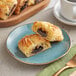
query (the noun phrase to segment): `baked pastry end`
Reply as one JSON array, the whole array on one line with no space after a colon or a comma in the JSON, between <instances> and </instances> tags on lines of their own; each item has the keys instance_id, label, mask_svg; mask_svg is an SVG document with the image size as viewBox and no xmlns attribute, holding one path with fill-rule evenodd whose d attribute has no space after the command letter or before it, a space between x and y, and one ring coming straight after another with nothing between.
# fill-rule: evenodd
<instances>
[{"instance_id":1,"label":"baked pastry end","mask_svg":"<svg viewBox=\"0 0 76 76\"><path fill-rule=\"evenodd\" d=\"M12 15L15 9L17 4L17 0L0 0L0 19L4 19L4 20L8 18L8 17Z\"/></svg>"},{"instance_id":2,"label":"baked pastry end","mask_svg":"<svg viewBox=\"0 0 76 76\"><path fill-rule=\"evenodd\" d=\"M46 40L37 34L33 34L31 35L25 36L25 37L21 39L18 43L18 46L20 50L21 51L23 52L24 55L25 53L26 57L29 57L41 52L51 47L50 42Z\"/></svg>"},{"instance_id":3,"label":"baked pastry end","mask_svg":"<svg viewBox=\"0 0 76 76\"><path fill-rule=\"evenodd\" d=\"M38 21L34 22L34 23L32 27L32 30L36 33L38 34L49 41L53 41L51 42L56 41L62 41L64 39L61 29L59 27L52 24L48 22Z\"/></svg>"}]
</instances>

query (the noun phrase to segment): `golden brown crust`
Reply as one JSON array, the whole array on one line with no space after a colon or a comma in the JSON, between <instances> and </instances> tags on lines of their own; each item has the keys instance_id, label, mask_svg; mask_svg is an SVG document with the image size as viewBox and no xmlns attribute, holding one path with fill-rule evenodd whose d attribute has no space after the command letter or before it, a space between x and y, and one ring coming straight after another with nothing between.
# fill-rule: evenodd
<instances>
[{"instance_id":1,"label":"golden brown crust","mask_svg":"<svg viewBox=\"0 0 76 76\"><path fill-rule=\"evenodd\" d=\"M24 6L25 2L27 2L27 0L17 0L18 2L17 6L15 10L15 14L20 14L22 6Z\"/></svg>"},{"instance_id":2,"label":"golden brown crust","mask_svg":"<svg viewBox=\"0 0 76 76\"><path fill-rule=\"evenodd\" d=\"M38 21L36 23L35 21L32 27L32 30L38 34L42 36L38 31L38 29L40 29L45 32L46 32L46 37L43 37L46 39L50 41L62 41L63 39L62 30L61 32L60 28L48 22Z\"/></svg>"},{"instance_id":3,"label":"golden brown crust","mask_svg":"<svg viewBox=\"0 0 76 76\"><path fill-rule=\"evenodd\" d=\"M36 54L36 53L31 53L33 52L33 48L34 50L36 46L37 47L42 46L44 49L40 51L40 52L43 51L51 47L50 42L44 39L40 36L37 34L31 34L33 35L28 35L23 38L18 42L18 46L21 51L28 57L29 57ZM37 54L38 53L39 53L38 51Z\"/></svg>"},{"instance_id":4,"label":"golden brown crust","mask_svg":"<svg viewBox=\"0 0 76 76\"><path fill-rule=\"evenodd\" d=\"M28 6L34 5L35 4L35 0L18 0L18 2L17 6L15 10L15 14L20 14L21 10L22 7L26 7L23 5L25 5L25 2L27 2L26 8Z\"/></svg>"},{"instance_id":5,"label":"golden brown crust","mask_svg":"<svg viewBox=\"0 0 76 76\"><path fill-rule=\"evenodd\" d=\"M35 0L28 0L28 6L35 5Z\"/></svg>"},{"instance_id":6,"label":"golden brown crust","mask_svg":"<svg viewBox=\"0 0 76 76\"><path fill-rule=\"evenodd\" d=\"M15 9L17 4L17 0L0 0L0 18L2 19L6 19L10 16L11 16Z\"/></svg>"},{"instance_id":7,"label":"golden brown crust","mask_svg":"<svg viewBox=\"0 0 76 76\"><path fill-rule=\"evenodd\" d=\"M41 2L42 1L44 0L18 0L18 2L15 12L15 14L20 14L21 11L27 7L34 5Z\"/></svg>"}]
</instances>

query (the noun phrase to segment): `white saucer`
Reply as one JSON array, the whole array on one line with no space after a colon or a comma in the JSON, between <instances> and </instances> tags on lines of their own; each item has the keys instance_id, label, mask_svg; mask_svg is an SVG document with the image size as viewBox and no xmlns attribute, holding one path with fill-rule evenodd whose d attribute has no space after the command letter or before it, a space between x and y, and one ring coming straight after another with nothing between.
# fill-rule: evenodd
<instances>
[{"instance_id":1,"label":"white saucer","mask_svg":"<svg viewBox=\"0 0 76 76\"><path fill-rule=\"evenodd\" d=\"M76 21L72 21L65 19L62 15L61 17L60 10L60 1L57 3L56 4L54 7L53 12L55 17L60 21L64 23L69 25L76 26Z\"/></svg>"}]
</instances>

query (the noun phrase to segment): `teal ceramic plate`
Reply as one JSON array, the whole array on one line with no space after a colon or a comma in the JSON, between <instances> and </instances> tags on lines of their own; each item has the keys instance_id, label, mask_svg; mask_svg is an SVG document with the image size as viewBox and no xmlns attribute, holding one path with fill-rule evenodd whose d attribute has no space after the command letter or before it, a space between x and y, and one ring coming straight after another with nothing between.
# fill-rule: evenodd
<instances>
[{"instance_id":1,"label":"teal ceramic plate","mask_svg":"<svg viewBox=\"0 0 76 76\"><path fill-rule=\"evenodd\" d=\"M70 44L70 39L67 33L62 29L63 34L64 36L64 40L61 42L56 42L52 43L52 48L49 48L49 49L45 51L40 53L28 58L25 57L24 54L19 51L18 46L18 41L26 35L34 34L34 33L31 29L31 28L33 24L32 22L31 24L27 24L23 26L17 28L10 33L7 39L6 46L7 44L8 51L11 55L12 56L19 61L24 63L36 65L41 65L50 63L55 61L66 55L68 53L71 43Z\"/></svg>"}]
</instances>

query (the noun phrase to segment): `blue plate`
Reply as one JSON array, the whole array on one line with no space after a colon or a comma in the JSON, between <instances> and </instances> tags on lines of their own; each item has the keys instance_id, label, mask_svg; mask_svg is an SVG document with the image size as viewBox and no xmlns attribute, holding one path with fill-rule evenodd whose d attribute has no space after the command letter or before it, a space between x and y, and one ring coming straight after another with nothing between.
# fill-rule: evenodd
<instances>
[{"instance_id":1,"label":"blue plate","mask_svg":"<svg viewBox=\"0 0 76 76\"><path fill-rule=\"evenodd\" d=\"M27 24L23 26L17 28L10 33L7 39L6 46L7 44L8 51L11 55L12 56L19 61L24 63L36 65L41 65L50 63L55 61L66 55L68 52L71 44L70 39L67 33L62 29L63 34L64 36L64 40L60 42L56 42L52 43L52 48L49 48L49 49L45 51L40 53L28 58L25 57L23 53L19 51L18 46L18 41L26 35L34 34L34 33L31 28L33 24L32 22L31 24Z\"/></svg>"}]
</instances>

